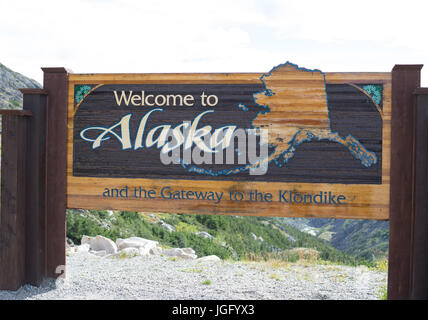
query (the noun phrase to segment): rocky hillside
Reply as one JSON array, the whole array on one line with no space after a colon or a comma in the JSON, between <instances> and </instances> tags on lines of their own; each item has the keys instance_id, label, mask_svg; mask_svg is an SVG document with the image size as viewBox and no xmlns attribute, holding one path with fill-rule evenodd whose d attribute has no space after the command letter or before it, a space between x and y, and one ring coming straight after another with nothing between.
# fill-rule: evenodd
<instances>
[{"instance_id":1,"label":"rocky hillside","mask_svg":"<svg viewBox=\"0 0 428 320\"><path fill-rule=\"evenodd\" d=\"M389 226L388 221L352 220L346 219L328 219L282 218L281 221L294 227L302 231L329 242L337 249L344 252L355 256L373 261L387 257L388 252Z\"/></svg>"},{"instance_id":2,"label":"rocky hillside","mask_svg":"<svg viewBox=\"0 0 428 320\"><path fill-rule=\"evenodd\" d=\"M31 79L11 70L2 64L0 62L0 109L17 109L22 108L22 95L18 89L21 88L39 88L42 86L36 81Z\"/></svg>"}]
</instances>

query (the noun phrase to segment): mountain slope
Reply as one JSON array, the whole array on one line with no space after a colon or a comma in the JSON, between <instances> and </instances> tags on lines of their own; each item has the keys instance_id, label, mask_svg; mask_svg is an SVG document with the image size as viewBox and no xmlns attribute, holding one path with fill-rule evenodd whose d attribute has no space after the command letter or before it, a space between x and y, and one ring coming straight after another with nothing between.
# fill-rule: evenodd
<instances>
[{"instance_id":1,"label":"mountain slope","mask_svg":"<svg viewBox=\"0 0 428 320\"><path fill-rule=\"evenodd\" d=\"M388 253L389 229L389 225L388 221L381 221L341 219L316 219L296 218L298 219L283 218L282 221L295 227L304 232L309 233L322 239L329 241L335 248L344 252L355 256L373 261L377 259L385 258Z\"/></svg>"},{"instance_id":2,"label":"mountain slope","mask_svg":"<svg viewBox=\"0 0 428 320\"><path fill-rule=\"evenodd\" d=\"M374 260L386 256L388 251L389 222L385 221L349 220L328 219L312 219L315 221L311 221L310 225L315 227L317 226L328 232L333 232L330 242L336 248L344 252L368 259ZM322 238L322 233L320 235Z\"/></svg>"},{"instance_id":3,"label":"mountain slope","mask_svg":"<svg viewBox=\"0 0 428 320\"><path fill-rule=\"evenodd\" d=\"M2 64L0 62L0 109L18 109L22 108L22 93L17 89L22 88L39 88L42 86L36 81L11 70Z\"/></svg>"}]
</instances>

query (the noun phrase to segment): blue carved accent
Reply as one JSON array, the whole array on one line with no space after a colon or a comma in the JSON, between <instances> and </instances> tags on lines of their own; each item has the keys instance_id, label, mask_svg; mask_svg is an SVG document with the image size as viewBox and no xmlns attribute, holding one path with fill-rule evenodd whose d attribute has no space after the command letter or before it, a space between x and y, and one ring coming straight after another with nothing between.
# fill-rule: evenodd
<instances>
[{"instance_id":1,"label":"blue carved accent","mask_svg":"<svg viewBox=\"0 0 428 320\"><path fill-rule=\"evenodd\" d=\"M372 85L367 85L363 86L363 90L367 93L366 94L370 96L374 102L379 106L382 101L382 86L380 85L376 85L370 84Z\"/></svg>"},{"instance_id":2,"label":"blue carved accent","mask_svg":"<svg viewBox=\"0 0 428 320\"><path fill-rule=\"evenodd\" d=\"M91 90L94 86L92 85L75 85L75 103L76 105L80 103L84 98Z\"/></svg>"}]
</instances>

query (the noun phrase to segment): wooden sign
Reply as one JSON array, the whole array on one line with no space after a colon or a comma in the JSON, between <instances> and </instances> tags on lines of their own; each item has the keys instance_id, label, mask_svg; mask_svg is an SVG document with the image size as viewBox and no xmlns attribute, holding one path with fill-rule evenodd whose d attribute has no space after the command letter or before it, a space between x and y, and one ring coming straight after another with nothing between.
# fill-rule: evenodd
<instances>
[{"instance_id":1,"label":"wooden sign","mask_svg":"<svg viewBox=\"0 0 428 320\"><path fill-rule=\"evenodd\" d=\"M389 220L388 299L426 299L426 272L427 257L425 248L427 224L424 184L426 173L426 127L428 91L420 87L421 65L395 65L390 73L325 73L285 63L267 73L205 74L74 74L64 68L42 68L44 74L43 89L24 89L23 111L2 110L2 155L0 237L0 270L0 289L16 290L25 284L40 285L46 277L59 277L66 263L66 208L109 209L180 213L351 218Z\"/></svg>"},{"instance_id":2,"label":"wooden sign","mask_svg":"<svg viewBox=\"0 0 428 320\"><path fill-rule=\"evenodd\" d=\"M183 213L212 214L389 219L390 138L391 132L391 73L329 73L301 68L291 63L285 63L266 73L204 74L68 74L68 85L67 204L67 208L104 209ZM239 143L244 139L244 150Z\"/></svg>"}]
</instances>

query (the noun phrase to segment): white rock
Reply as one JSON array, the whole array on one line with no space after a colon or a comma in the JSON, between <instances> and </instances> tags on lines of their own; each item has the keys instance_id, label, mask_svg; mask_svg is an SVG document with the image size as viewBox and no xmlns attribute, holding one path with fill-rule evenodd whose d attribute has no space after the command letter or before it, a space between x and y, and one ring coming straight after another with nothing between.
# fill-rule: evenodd
<instances>
[{"instance_id":1,"label":"white rock","mask_svg":"<svg viewBox=\"0 0 428 320\"><path fill-rule=\"evenodd\" d=\"M172 248L170 249L165 249L163 250L163 254L167 256L178 256L184 254L184 251L178 248Z\"/></svg>"},{"instance_id":2,"label":"white rock","mask_svg":"<svg viewBox=\"0 0 428 320\"><path fill-rule=\"evenodd\" d=\"M170 232L176 231L176 228L173 226L169 224L168 224L161 220L160 223L163 228Z\"/></svg>"},{"instance_id":3,"label":"white rock","mask_svg":"<svg viewBox=\"0 0 428 320\"><path fill-rule=\"evenodd\" d=\"M214 237L208 233L204 231L201 232L199 232L195 234L204 238L206 238L212 240L214 239Z\"/></svg>"},{"instance_id":4,"label":"white rock","mask_svg":"<svg viewBox=\"0 0 428 320\"><path fill-rule=\"evenodd\" d=\"M93 237L82 236L82 243L88 244L90 245L90 249L94 251L101 251L105 250L107 254L112 254L117 253L118 250L116 244L111 240L102 236L98 235L95 238Z\"/></svg>"},{"instance_id":5,"label":"white rock","mask_svg":"<svg viewBox=\"0 0 428 320\"><path fill-rule=\"evenodd\" d=\"M149 253L153 255L154 255L158 256L162 254L162 248L160 247L154 247L152 248L151 248Z\"/></svg>"},{"instance_id":6,"label":"white rock","mask_svg":"<svg viewBox=\"0 0 428 320\"><path fill-rule=\"evenodd\" d=\"M90 251L90 253L96 256L103 257L107 255L107 254L106 250L103 250L99 251Z\"/></svg>"},{"instance_id":7,"label":"white rock","mask_svg":"<svg viewBox=\"0 0 428 320\"><path fill-rule=\"evenodd\" d=\"M73 254L77 252L77 247L67 247L66 250L66 254Z\"/></svg>"},{"instance_id":8,"label":"white rock","mask_svg":"<svg viewBox=\"0 0 428 320\"><path fill-rule=\"evenodd\" d=\"M174 256L179 257L185 259L195 259L198 257L193 253L195 253L193 249L189 248L183 248L185 249L177 248L174 248L170 249L164 249L162 253L167 256Z\"/></svg>"},{"instance_id":9,"label":"white rock","mask_svg":"<svg viewBox=\"0 0 428 320\"><path fill-rule=\"evenodd\" d=\"M190 254L194 255L195 253L195 251L191 248L182 248L182 249L186 254Z\"/></svg>"},{"instance_id":10,"label":"white rock","mask_svg":"<svg viewBox=\"0 0 428 320\"><path fill-rule=\"evenodd\" d=\"M111 227L108 223L104 222L101 222L101 227L104 229L108 229L108 231Z\"/></svg>"},{"instance_id":11,"label":"white rock","mask_svg":"<svg viewBox=\"0 0 428 320\"><path fill-rule=\"evenodd\" d=\"M152 254L149 252L152 250L147 250L146 248L142 247L137 248L129 247L131 248L126 248L122 250L129 249L134 249L138 251L138 255L145 256Z\"/></svg>"},{"instance_id":12,"label":"white rock","mask_svg":"<svg viewBox=\"0 0 428 320\"><path fill-rule=\"evenodd\" d=\"M83 234L81 241L82 246L84 244L90 244L91 240L95 238L96 237L92 237L84 235Z\"/></svg>"},{"instance_id":13,"label":"white rock","mask_svg":"<svg viewBox=\"0 0 428 320\"><path fill-rule=\"evenodd\" d=\"M197 262L214 262L221 261L221 260L218 256L214 255L212 255L203 257L197 259Z\"/></svg>"},{"instance_id":14,"label":"white rock","mask_svg":"<svg viewBox=\"0 0 428 320\"><path fill-rule=\"evenodd\" d=\"M251 232L252 233L250 233L253 238L253 239L258 241L262 242L265 240L261 237L258 237L258 236Z\"/></svg>"},{"instance_id":15,"label":"white rock","mask_svg":"<svg viewBox=\"0 0 428 320\"><path fill-rule=\"evenodd\" d=\"M84 252L88 252L90 249L90 245L86 243L85 243L81 245L76 247L76 252L79 253Z\"/></svg>"},{"instance_id":16,"label":"white rock","mask_svg":"<svg viewBox=\"0 0 428 320\"><path fill-rule=\"evenodd\" d=\"M142 255L147 255L151 254L151 251L156 252L157 252L158 242L156 241L146 239L137 237L129 237L131 238L123 239L117 239L116 242L118 249L121 250L127 248L136 248L139 250L139 254Z\"/></svg>"}]
</instances>

